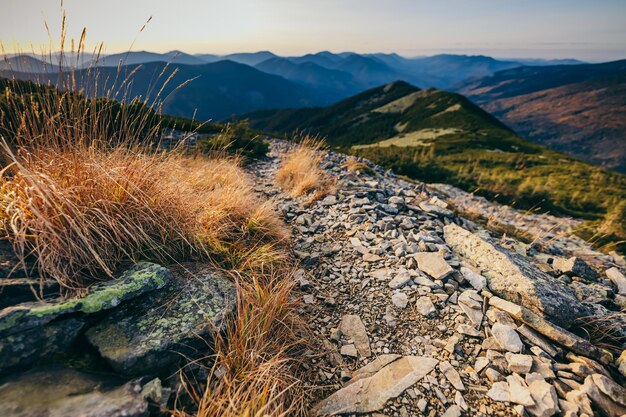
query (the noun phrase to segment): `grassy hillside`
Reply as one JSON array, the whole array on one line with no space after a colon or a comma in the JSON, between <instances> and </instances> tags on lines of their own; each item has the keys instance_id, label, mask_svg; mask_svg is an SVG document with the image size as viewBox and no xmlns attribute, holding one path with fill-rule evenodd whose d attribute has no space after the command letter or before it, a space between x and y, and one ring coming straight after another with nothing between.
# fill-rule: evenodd
<instances>
[{"instance_id":1,"label":"grassy hillside","mask_svg":"<svg viewBox=\"0 0 626 417\"><path fill-rule=\"evenodd\" d=\"M247 114L253 127L276 132L290 133L296 130L324 136L330 145L344 151L366 157L403 175L428 182L445 182L523 209L538 209L597 221L601 221L626 199L626 176L589 165L521 138L511 130L462 96L432 89L422 91L401 81L385 86L370 90L326 108L270 111ZM611 216L616 229L607 226L606 230L618 230L625 220L623 214Z\"/></svg>"},{"instance_id":2,"label":"grassy hillside","mask_svg":"<svg viewBox=\"0 0 626 417\"><path fill-rule=\"evenodd\" d=\"M554 149L574 156L587 162L604 166L622 173L626 172L626 75L626 60L601 64L567 65L548 67L527 67L498 72L491 76L466 83L459 91L479 104L526 138Z\"/></svg>"}]
</instances>

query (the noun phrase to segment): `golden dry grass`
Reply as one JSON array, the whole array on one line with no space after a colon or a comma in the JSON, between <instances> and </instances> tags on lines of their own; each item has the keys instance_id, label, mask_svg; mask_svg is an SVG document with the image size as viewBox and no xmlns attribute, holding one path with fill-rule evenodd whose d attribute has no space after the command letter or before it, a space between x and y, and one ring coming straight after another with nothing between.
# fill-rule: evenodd
<instances>
[{"instance_id":1,"label":"golden dry grass","mask_svg":"<svg viewBox=\"0 0 626 417\"><path fill-rule=\"evenodd\" d=\"M336 182L320 166L323 159L323 140L307 137L300 141L297 145L284 156L276 173L276 180L277 184L294 197L304 196L308 196L308 203L312 203L317 200L325 196L334 192L336 188Z\"/></svg>"},{"instance_id":2,"label":"golden dry grass","mask_svg":"<svg viewBox=\"0 0 626 417\"><path fill-rule=\"evenodd\" d=\"M305 327L297 313L297 303L292 297L293 281L290 275L283 272L266 272L262 275L238 276L238 307L236 316L230 321L225 334L216 334L210 346L216 353L209 358L210 368L208 380L200 385L180 373L185 395L171 414L177 417L197 416L202 417L222 416L227 417L262 417L303 416L307 414L308 404L300 375L294 372L297 361L296 357L306 345L303 335ZM191 398L191 404L186 407L182 403Z\"/></svg>"}]
</instances>

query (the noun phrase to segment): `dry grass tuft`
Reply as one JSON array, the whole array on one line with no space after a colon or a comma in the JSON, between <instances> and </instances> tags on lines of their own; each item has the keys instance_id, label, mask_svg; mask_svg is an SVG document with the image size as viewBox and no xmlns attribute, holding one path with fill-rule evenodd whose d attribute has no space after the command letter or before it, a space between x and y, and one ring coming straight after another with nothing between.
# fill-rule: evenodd
<instances>
[{"instance_id":1,"label":"dry grass tuft","mask_svg":"<svg viewBox=\"0 0 626 417\"><path fill-rule=\"evenodd\" d=\"M277 184L287 191L289 194L296 197L306 195L310 204L323 197L334 192L336 188L335 182L320 166L323 159L323 148L324 144L322 140L317 138L305 137L290 151L285 156L276 174L276 178Z\"/></svg>"},{"instance_id":2,"label":"dry grass tuft","mask_svg":"<svg viewBox=\"0 0 626 417\"><path fill-rule=\"evenodd\" d=\"M225 334L216 334L211 347L216 353L208 359L212 362L208 380L203 384L197 384L181 374L186 399L192 399L191 411L186 411L181 404L177 404L177 410L172 413L176 417L196 416L201 417L221 416L226 417L237 417L241 416L260 417L305 416L308 408L302 381L294 371L297 361L295 357L307 344L302 336L304 326L297 313L297 303L291 296L294 281L290 275L266 272L263 276L251 275L244 278L240 275L237 280L238 288L238 313L229 324Z\"/></svg>"},{"instance_id":3,"label":"dry grass tuft","mask_svg":"<svg viewBox=\"0 0 626 417\"><path fill-rule=\"evenodd\" d=\"M367 174L372 173L371 168L364 162L360 160L353 156L349 156L346 160L345 164L345 168L346 168L348 172L357 174L358 175L363 174Z\"/></svg>"}]
</instances>

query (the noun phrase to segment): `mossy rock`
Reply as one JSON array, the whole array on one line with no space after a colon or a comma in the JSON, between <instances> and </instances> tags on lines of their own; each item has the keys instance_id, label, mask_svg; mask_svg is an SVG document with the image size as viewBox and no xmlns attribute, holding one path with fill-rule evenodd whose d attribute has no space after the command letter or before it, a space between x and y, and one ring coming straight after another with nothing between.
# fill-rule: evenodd
<instances>
[{"instance_id":1,"label":"mossy rock","mask_svg":"<svg viewBox=\"0 0 626 417\"><path fill-rule=\"evenodd\" d=\"M211 335L211 331L222 328L226 316L233 312L236 304L236 287L224 275L205 265L199 264L186 264L171 268L174 279L165 289L156 294L136 299L126 304L86 332L87 339L118 373L130 375L155 374L181 359L181 352L192 347L200 345Z\"/></svg>"},{"instance_id":2,"label":"mossy rock","mask_svg":"<svg viewBox=\"0 0 626 417\"><path fill-rule=\"evenodd\" d=\"M61 316L75 313L92 314L117 307L121 303L151 291L165 287L171 278L171 271L154 263L143 262L136 265L123 273L120 278L93 286L85 297L67 300L59 299L52 302L30 302L8 307L0 311L0 336L8 336L25 330L42 326Z\"/></svg>"}]
</instances>

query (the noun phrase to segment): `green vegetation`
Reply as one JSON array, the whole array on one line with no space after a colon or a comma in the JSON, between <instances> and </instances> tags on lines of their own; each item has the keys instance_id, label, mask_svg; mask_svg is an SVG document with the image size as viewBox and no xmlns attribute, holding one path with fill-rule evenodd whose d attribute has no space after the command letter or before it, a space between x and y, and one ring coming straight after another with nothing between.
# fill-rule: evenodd
<instances>
[{"instance_id":1,"label":"green vegetation","mask_svg":"<svg viewBox=\"0 0 626 417\"><path fill-rule=\"evenodd\" d=\"M269 150L269 145L261 139L257 132L251 129L247 120L227 124L222 130L217 133L210 135L200 137L197 142L197 147L201 152L210 154L222 152L233 154L238 154L250 158L258 158L266 155Z\"/></svg>"},{"instance_id":2,"label":"green vegetation","mask_svg":"<svg viewBox=\"0 0 626 417\"><path fill-rule=\"evenodd\" d=\"M608 249L616 248L623 251L626 238L624 209L617 210L626 199L626 176L584 163L521 138L493 117L462 96L432 89L420 90L401 81L365 92L324 109L277 110L248 114L253 127L286 133L296 130L324 136L330 145L342 151L367 158L402 175L427 182L444 182L522 209L534 209L577 217L589 220L581 235Z\"/></svg>"}]
</instances>

